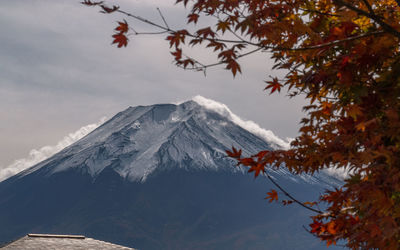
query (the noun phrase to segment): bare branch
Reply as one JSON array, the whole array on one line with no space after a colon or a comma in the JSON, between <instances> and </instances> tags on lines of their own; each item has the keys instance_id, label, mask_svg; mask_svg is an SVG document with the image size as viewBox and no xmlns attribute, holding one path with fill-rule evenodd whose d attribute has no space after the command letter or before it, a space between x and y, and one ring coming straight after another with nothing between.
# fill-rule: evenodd
<instances>
[{"instance_id":1,"label":"bare branch","mask_svg":"<svg viewBox=\"0 0 400 250\"><path fill-rule=\"evenodd\" d=\"M135 19L142 22L156 27L168 32L172 32L174 31L167 27L165 27L163 26L148 20L139 16L131 14L131 13L126 12L122 10L117 10L117 12L118 12L125 15Z\"/></svg>"},{"instance_id":2,"label":"bare branch","mask_svg":"<svg viewBox=\"0 0 400 250\"><path fill-rule=\"evenodd\" d=\"M197 64L200 66L194 66L190 68L185 68L186 69L191 70L202 71L208 69L206 68L214 67L228 62L226 61L220 61L215 63L209 64L204 64L192 58L185 55L187 58L192 60ZM237 56L237 59L250 55L259 51L263 50L265 48L260 47L260 48L255 49L245 53L241 54ZM182 65L181 67L184 68L184 67ZM179 66L181 65L176 65Z\"/></svg>"},{"instance_id":3,"label":"bare branch","mask_svg":"<svg viewBox=\"0 0 400 250\"><path fill-rule=\"evenodd\" d=\"M296 199L280 186L268 173L265 173L265 174L270 181L279 189L289 198L293 201L305 208L314 212L321 214L323 213L322 211L309 207L305 205L301 202Z\"/></svg>"},{"instance_id":4,"label":"bare branch","mask_svg":"<svg viewBox=\"0 0 400 250\"><path fill-rule=\"evenodd\" d=\"M167 22L166 21L166 20L161 11L160 8L157 7L157 9L166 27L169 29L169 26Z\"/></svg>"}]
</instances>

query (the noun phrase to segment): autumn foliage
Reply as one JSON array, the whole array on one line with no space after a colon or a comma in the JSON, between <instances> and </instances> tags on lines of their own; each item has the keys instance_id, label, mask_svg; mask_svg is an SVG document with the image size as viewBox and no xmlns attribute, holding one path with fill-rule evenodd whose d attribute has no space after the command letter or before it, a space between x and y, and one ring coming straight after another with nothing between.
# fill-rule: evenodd
<instances>
[{"instance_id":1,"label":"autumn foliage","mask_svg":"<svg viewBox=\"0 0 400 250\"><path fill-rule=\"evenodd\" d=\"M327 168L347 169L350 173L342 188L328 191L316 201L301 203L304 207L311 208L318 203L325 203L326 211L316 210L308 230L329 245L343 239L347 247L355 249L400 249L400 61L399 50L400 28L400 0L266 0L177 0L188 8L187 22L194 25L202 18L214 18L215 26L203 27L192 33L185 29L179 30L170 29L166 23L153 26L165 33L177 65L184 68L204 71L211 66L222 65L235 75L241 71L239 58L260 51L269 51L269 55L275 62L274 68L286 70L287 74L283 79L276 78L266 79L266 89L270 94L286 90L289 96L301 95L310 101L303 109L306 113L298 136L291 144L289 150L263 151L253 156L243 156L239 149L226 152L256 175L267 175L271 168L285 167L295 174L307 173L312 174ZM218 62L208 64L200 62L184 53L188 46L200 46L217 55ZM119 23L113 38L118 47L126 46L128 42L126 35L129 29L126 21ZM108 7L102 2L83 1L87 5L98 5L106 13L119 12L140 21L140 17L119 10L118 6ZM265 198L272 202L278 201L278 192L272 189ZM282 190L283 195L289 200L281 200L282 204L300 203Z\"/></svg>"}]
</instances>

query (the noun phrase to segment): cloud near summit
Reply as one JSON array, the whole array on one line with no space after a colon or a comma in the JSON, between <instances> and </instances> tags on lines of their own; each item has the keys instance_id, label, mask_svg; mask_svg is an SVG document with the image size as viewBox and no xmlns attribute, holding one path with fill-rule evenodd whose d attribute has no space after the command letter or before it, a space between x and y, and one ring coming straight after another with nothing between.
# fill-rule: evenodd
<instances>
[{"instance_id":1,"label":"cloud near summit","mask_svg":"<svg viewBox=\"0 0 400 250\"><path fill-rule=\"evenodd\" d=\"M200 105L210 110L212 110L225 117L226 117L236 124L254 134L260 137L268 142L274 144L271 146L275 146L275 149L287 149L290 147L290 143L282 139L275 135L272 131L261 128L258 124L252 121L246 121L242 119L238 116L233 113L226 105L199 95L196 95L192 100L196 102Z\"/></svg>"},{"instance_id":2,"label":"cloud near summit","mask_svg":"<svg viewBox=\"0 0 400 250\"><path fill-rule=\"evenodd\" d=\"M28 157L16 160L10 165L4 168L0 168L0 181L2 181L46 159L57 153L66 147L72 144L88 134L105 122L106 118L104 116L98 123L90 124L82 127L76 131L67 135L55 145L45 146L39 149L32 149L29 153Z\"/></svg>"}]
</instances>

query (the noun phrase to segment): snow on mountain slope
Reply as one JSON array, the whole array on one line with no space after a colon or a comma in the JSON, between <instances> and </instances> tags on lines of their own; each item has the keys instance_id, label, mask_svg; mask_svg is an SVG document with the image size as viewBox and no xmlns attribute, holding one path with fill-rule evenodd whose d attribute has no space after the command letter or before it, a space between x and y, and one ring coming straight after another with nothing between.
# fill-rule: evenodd
<instances>
[{"instance_id":1,"label":"snow on mountain slope","mask_svg":"<svg viewBox=\"0 0 400 250\"><path fill-rule=\"evenodd\" d=\"M131 107L119 113L89 134L80 140L44 161L20 173L19 176L24 176L40 169L48 175L74 168L95 178L106 168L110 168L124 178L134 181L144 181L156 170L161 170L175 167L189 169L244 171L242 168L234 168L235 161L226 157L225 151L233 146L244 150L244 155L251 155L261 150L283 148L288 147L287 143L277 137L270 131L264 130L254 123L249 121L244 121L235 115L224 105L202 97L198 96L191 100L177 105L173 104L160 104L149 106L143 106ZM282 168L275 173L299 181L293 176L286 169ZM313 177L304 175L300 177L307 182L319 182Z\"/></svg>"},{"instance_id":2,"label":"snow on mountain slope","mask_svg":"<svg viewBox=\"0 0 400 250\"><path fill-rule=\"evenodd\" d=\"M76 131L68 134L58 142L56 144L44 146L38 149L32 149L27 157L15 160L13 163L8 166L4 167L0 166L0 182L44 160L52 156L85 136L91 132L106 121L106 117L102 117L98 123L90 124L82 127Z\"/></svg>"},{"instance_id":3,"label":"snow on mountain slope","mask_svg":"<svg viewBox=\"0 0 400 250\"><path fill-rule=\"evenodd\" d=\"M208 99L198 95L193 98L193 101L197 102L200 105L206 108L216 112L221 115L227 118L239 126L260 137L269 142L274 149L287 149L290 147L290 143L283 140L275 135L272 131L263 129L259 125L252 121L245 121L233 113L231 111L226 105L215 101L210 99Z\"/></svg>"}]
</instances>

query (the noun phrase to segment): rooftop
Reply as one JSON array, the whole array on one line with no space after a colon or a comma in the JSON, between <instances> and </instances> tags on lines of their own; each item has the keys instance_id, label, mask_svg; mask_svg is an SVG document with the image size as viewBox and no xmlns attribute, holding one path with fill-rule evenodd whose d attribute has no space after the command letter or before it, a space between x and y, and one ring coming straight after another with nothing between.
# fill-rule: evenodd
<instances>
[{"instance_id":1,"label":"rooftop","mask_svg":"<svg viewBox=\"0 0 400 250\"><path fill-rule=\"evenodd\" d=\"M116 249L132 249L134 248L125 247L123 246L86 237L82 235L64 235L42 234L29 234L15 241L10 243L2 248L2 249L6 250L17 249L21 250L38 249L44 250L51 249L79 250L88 249L93 249L97 250L101 249L107 250Z\"/></svg>"}]
</instances>

